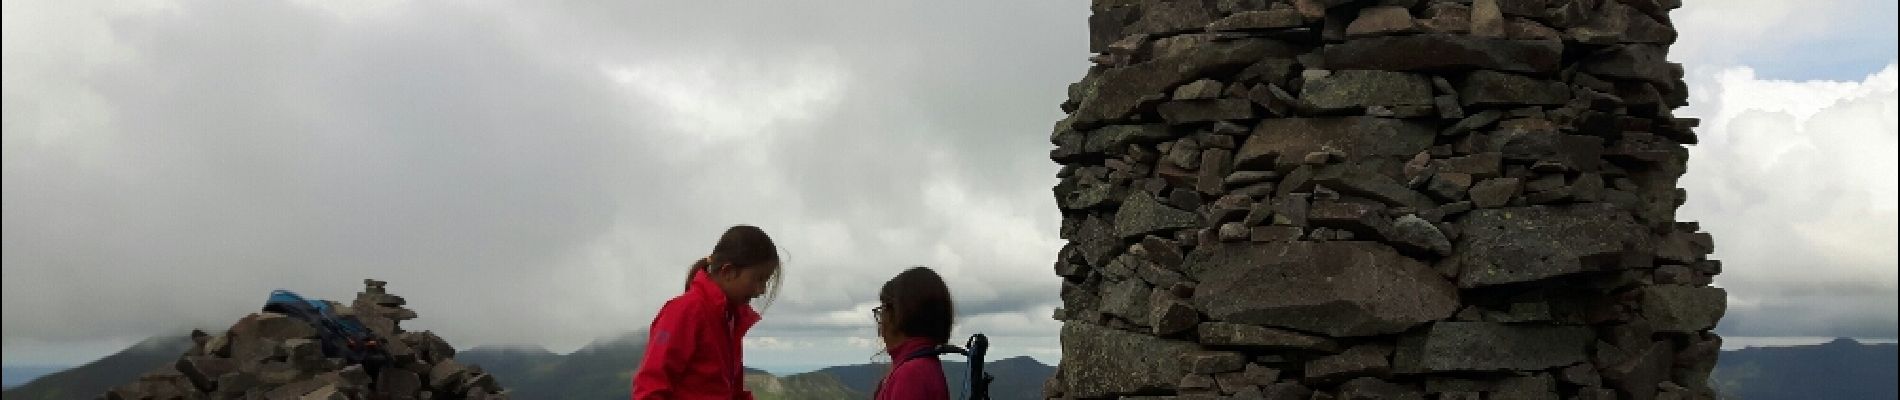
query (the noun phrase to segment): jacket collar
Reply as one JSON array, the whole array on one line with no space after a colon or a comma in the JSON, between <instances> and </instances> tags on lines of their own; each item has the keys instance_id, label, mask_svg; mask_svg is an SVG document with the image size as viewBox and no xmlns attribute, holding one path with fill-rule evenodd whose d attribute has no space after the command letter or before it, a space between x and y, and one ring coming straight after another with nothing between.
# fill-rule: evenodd
<instances>
[{"instance_id":1,"label":"jacket collar","mask_svg":"<svg viewBox=\"0 0 1900 400\"><path fill-rule=\"evenodd\" d=\"M941 343L927 338L915 338L909 338L886 349L896 363L901 363L911 354L921 350L937 346Z\"/></svg>"},{"instance_id":2,"label":"jacket collar","mask_svg":"<svg viewBox=\"0 0 1900 400\"><path fill-rule=\"evenodd\" d=\"M736 310L736 315L727 314L727 317L735 319L735 337L741 337L762 318L749 304L741 304L736 308L728 306L729 300L721 287L710 277L710 272L703 270L696 271L688 292L692 295L721 310Z\"/></svg>"}]
</instances>

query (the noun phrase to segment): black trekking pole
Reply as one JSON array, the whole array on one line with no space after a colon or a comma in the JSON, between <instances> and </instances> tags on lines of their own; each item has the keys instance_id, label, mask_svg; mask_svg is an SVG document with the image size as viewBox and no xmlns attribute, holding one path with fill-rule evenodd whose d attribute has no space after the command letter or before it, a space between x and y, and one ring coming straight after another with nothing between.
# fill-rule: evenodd
<instances>
[{"instance_id":1,"label":"black trekking pole","mask_svg":"<svg viewBox=\"0 0 1900 400\"><path fill-rule=\"evenodd\" d=\"M972 336L968 344L969 372L973 379L969 394L969 400L989 400L988 389L993 377L983 370L983 359L988 347L988 341L986 336L979 333Z\"/></svg>"}]
</instances>

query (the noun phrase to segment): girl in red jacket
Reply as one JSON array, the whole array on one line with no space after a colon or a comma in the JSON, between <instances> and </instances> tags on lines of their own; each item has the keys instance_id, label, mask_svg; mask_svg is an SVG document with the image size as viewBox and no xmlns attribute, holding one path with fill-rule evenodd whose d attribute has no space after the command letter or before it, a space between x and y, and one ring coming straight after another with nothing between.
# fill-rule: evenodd
<instances>
[{"instance_id":1,"label":"girl in red jacket","mask_svg":"<svg viewBox=\"0 0 1900 400\"><path fill-rule=\"evenodd\" d=\"M890 372L880 383L874 395L874 400L948 400L949 394L941 363L935 354L925 352L948 342L952 324L953 308L949 290L938 274L928 268L916 267L902 272L884 284L879 295L880 305L873 310L880 334L893 361Z\"/></svg>"},{"instance_id":2,"label":"girl in red jacket","mask_svg":"<svg viewBox=\"0 0 1900 400\"><path fill-rule=\"evenodd\" d=\"M753 398L743 385L741 337L761 318L748 303L769 292L776 295L780 265L776 247L768 235L757 227L741 225L726 230L709 256L698 260L689 271L684 293L667 302L659 311L651 325L644 357L633 379L632 399L684 399L749 400Z\"/></svg>"}]
</instances>

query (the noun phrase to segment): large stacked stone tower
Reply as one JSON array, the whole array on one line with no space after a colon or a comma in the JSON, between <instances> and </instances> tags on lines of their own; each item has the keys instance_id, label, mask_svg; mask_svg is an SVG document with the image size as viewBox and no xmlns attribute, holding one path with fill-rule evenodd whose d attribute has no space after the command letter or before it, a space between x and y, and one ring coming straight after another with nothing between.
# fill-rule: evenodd
<instances>
[{"instance_id":1,"label":"large stacked stone tower","mask_svg":"<svg viewBox=\"0 0 1900 400\"><path fill-rule=\"evenodd\" d=\"M1708 379L1721 339L1710 331L1725 310L1725 291L1708 286L1721 265L1709 259L1711 237L1673 214L1685 196L1678 187L1696 121L1671 115L1687 102L1681 66L1664 60L1676 33L1668 21L1676 0L1094 0L1089 25L1094 65L1069 91L1065 118L1054 127L1052 159L1064 165L1054 194L1064 216L1056 273L1062 277L1062 363L1046 394L1052 398L1479 399L1711 399Z\"/></svg>"}]
</instances>

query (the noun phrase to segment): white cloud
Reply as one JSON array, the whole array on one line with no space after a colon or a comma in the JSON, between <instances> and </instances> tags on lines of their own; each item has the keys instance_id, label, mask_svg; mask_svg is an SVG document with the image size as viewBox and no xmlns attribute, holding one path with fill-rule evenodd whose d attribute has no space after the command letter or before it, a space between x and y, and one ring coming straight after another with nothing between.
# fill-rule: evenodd
<instances>
[{"instance_id":1,"label":"white cloud","mask_svg":"<svg viewBox=\"0 0 1900 400\"><path fill-rule=\"evenodd\" d=\"M1895 332L1897 257L1899 190L1900 124L1896 66L1892 64L1858 82L1763 80L1743 66L1690 77L1692 105L1677 114L1703 118L1699 145L1691 146L1689 168L1680 185L1690 193L1678 219L1699 221L1716 239L1716 258L1724 261L1725 271L1716 281L1731 290L1731 310L1723 328L1749 335L1814 335L1893 336Z\"/></svg>"},{"instance_id":2,"label":"white cloud","mask_svg":"<svg viewBox=\"0 0 1900 400\"><path fill-rule=\"evenodd\" d=\"M749 350L765 350L769 351L774 350L780 351L812 348L816 344L809 340L764 336L750 336L742 338L743 346Z\"/></svg>"}]
</instances>

